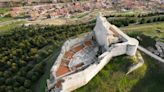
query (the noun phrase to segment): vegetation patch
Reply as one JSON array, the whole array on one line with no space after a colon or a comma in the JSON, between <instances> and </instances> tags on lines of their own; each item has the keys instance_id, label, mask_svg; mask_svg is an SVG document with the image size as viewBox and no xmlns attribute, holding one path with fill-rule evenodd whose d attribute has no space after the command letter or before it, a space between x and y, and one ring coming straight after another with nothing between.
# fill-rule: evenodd
<instances>
[{"instance_id":1,"label":"vegetation patch","mask_svg":"<svg viewBox=\"0 0 164 92\"><path fill-rule=\"evenodd\" d=\"M13 18L7 17L0 17L0 22L3 22L13 20Z\"/></svg>"},{"instance_id":2,"label":"vegetation patch","mask_svg":"<svg viewBox=\"0 0 164 92\"><path fill-rule=\"evenodd\" d=\"M143 34L144 35L148 36L155 40L158 40L164 42L164 38L163 40L164 36L164 22L156 22L158 23L153 23L138 25L131 25L127 27L122 27L121 29L130 35L134 36L132 37Z\"/></svg>"},{"instance_id":3,"label":"vegetation patch","mask_svg":"<svg viewBox=\"0 0 164 92\"><path fill-rule=\"evenodd\" d=\"M18 26L26 22L24 21L16 21L18 22L14 22L1 26L0 27L0 33L2 33L2 34L7 32L4 32L12 29L13 29Z\"/></svg>"},{"instance_id":4,"label":"vegetation patch","mask_svg":"<svg viewBox=\"0 0 164 92\"><path fill-rule=\"evenodd\" d=\"M8 32L3 32L6 34L1 34L0 37L0 67L0 92L11 92L9 91L16 92L25 92L23 91L29 92L37 90L37 91L41 92L39 88L39 91L38 90L38 87L41 87L42 90L44 90L46 82L46 78L48 78L48 72L53 62L52 57L53 59L56 52L53 51L59 46L61 46L64 41L70 37L75 36L79 34L87 32L91 30L91 27L87 25L79 25L73 26L75 25L69 26L48 26L38 25L35 25L31 26L23 26L17 27ZM42 77L40 77L44 74L46 74ZM46 58L49 56L48 60ZM42 81L37 81L40 79Z\"/></svg>"},{"instance_id":5,"label":"vegetation patch","mask_svg":"<svg viewBox=\"0 0 164 92\"><path fill-rule=\"evenodd\" d=\"M3 14L9 11L9 8L0 8L0 14Z\"/></svg>"},{"instance_id":6,"label":"vegetation patch","mask_svg":"<svg viewBox=\"0 0 164 92\"><path fill-rule=\"evenodd\" d=\"M133 62L130 56L120 56L112 59L97 75L86 85L74 91L75 92L114 92L161 92L164 88L161 86L164 86L162 82L163 82L164 72L163 74L164 69L157 61L142 53L142 55L145 61L145 64L137 70L126 76L127 68ZM158 68L160 67L161 69ZM158 73L161 72L163 73Z\"/></svg>"}]
</instances>

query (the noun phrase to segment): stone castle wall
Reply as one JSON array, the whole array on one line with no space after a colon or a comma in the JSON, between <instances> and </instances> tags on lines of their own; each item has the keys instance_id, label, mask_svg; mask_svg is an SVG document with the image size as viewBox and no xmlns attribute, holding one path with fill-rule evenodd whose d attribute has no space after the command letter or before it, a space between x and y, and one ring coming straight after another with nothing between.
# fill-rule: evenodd
<instances>
[{"instance_id":1,"label":"stone castle wall","mask_svg":"<svg viewBox=\"0 0 164 92\"><path fill-rule=\"evenodd\" d=\"M125 54L130 55L135 55L138 45L138 41L135 39L128 36L115 26L110 24L110 27L118 34L122 42L121 43L117 43L111 44L111 46L110 47L106 46L107 47L105 52L101 54L98 58L98 62L93 62L95 63L91 64L86 68L80 71L78 71L75 73L65 76L62 77L63 81L64 80L61 84L62 86L61 90L56 91L59 92L69 92L74 90L88 83L103 67L109 62L112 57L114 57ZM106 42L107 40L101 42L101 41L106 33L104 31L104 35L103 33L102 35L100 31L99 34L97 34L95 33L97 31L92 32L81 37L75 39L67 40L62 47L62 48L61 52L51 70L51 72L54 72L59 67L61 60L61 59L66 51L68 51L71 47L76 45L76 44L81 42L87 39L91 39L92 36L95 35L98 39L101 47L101 45L107 45ZM98 29L98 31L103 28L106 26L100 27L97 26L101 26L103 25L96 25L96 26L94 30L96 30ZM103 21L97 22L96 23L102 24L100 23L106 21L106 20L102 18ZM100 39L97 37L101 37L102 39ZM105 24L109 24L105 22ZM100 19L98 20L101 20L101 16ZM112 33L110 34L111 35L112 35ZM107 27L109 27L108 25ZM109 34L108 32L107 33Z\"/></svg>"}]
</instances>

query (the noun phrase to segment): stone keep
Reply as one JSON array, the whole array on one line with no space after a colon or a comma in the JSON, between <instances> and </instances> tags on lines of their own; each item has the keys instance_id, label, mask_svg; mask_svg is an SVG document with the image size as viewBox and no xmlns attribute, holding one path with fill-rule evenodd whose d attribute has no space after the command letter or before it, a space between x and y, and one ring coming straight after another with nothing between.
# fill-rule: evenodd
<instances>
[{"instance_id":1,"label":"stone keep","mask_svg":"<svg viewBox=\"0 0 164 92\"><path fill-rule=\"evenodd\" d=\"M100 13L99 16L97 16L96 26L94 27L94 31L96 38L97 41L100 46L102 46L107 49L108 47L111 43L115 43L118 42L118 37L114 37L115 33L110 30L110 28L112 25L107 21L105 17L102 17L102 15Z\"/></svg>"}]
</instances>

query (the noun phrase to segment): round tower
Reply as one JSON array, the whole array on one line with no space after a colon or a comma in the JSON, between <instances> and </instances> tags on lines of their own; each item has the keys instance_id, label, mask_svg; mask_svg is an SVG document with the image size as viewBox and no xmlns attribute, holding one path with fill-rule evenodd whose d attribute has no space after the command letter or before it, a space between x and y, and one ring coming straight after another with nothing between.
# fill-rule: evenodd
<instances>
[{"instance_id":1,"label":"round tower","mask_svg":"<svg viewBox=\"0 0 164 92\"><path fill-rule=\"evenodd\" d=\"M129 38L131 39L127 42L129 42L127 46L127 49L126 54L131 56L135 55L135 54L137 50L138 44L139 44L138 40L137 40L133 38Z\"/></svg>"}]
</instances>

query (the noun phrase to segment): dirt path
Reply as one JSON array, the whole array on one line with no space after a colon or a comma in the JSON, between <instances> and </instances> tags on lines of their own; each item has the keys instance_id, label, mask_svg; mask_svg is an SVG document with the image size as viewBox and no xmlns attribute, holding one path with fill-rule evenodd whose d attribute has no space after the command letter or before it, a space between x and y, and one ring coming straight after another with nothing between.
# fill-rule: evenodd
<instances>
[{"instance_id":1,"label":"dirt path","mask_svg":"<svg viewBox=\"0 0 164 92\"><path fill-rule=\"evenodd\" d=\"M28 21L29 24L40 24L47 25L45 24L56 25L73 24L78 24L85 23L94 19L95 19L98 13L101 12L104 14L102 15L108 15L114 12L115 11L100 9L102 10L94 10L88 13L88 14L81 18L62 18L50 19L40 20L32 21Z\"/></svg>"}]
</instances>

